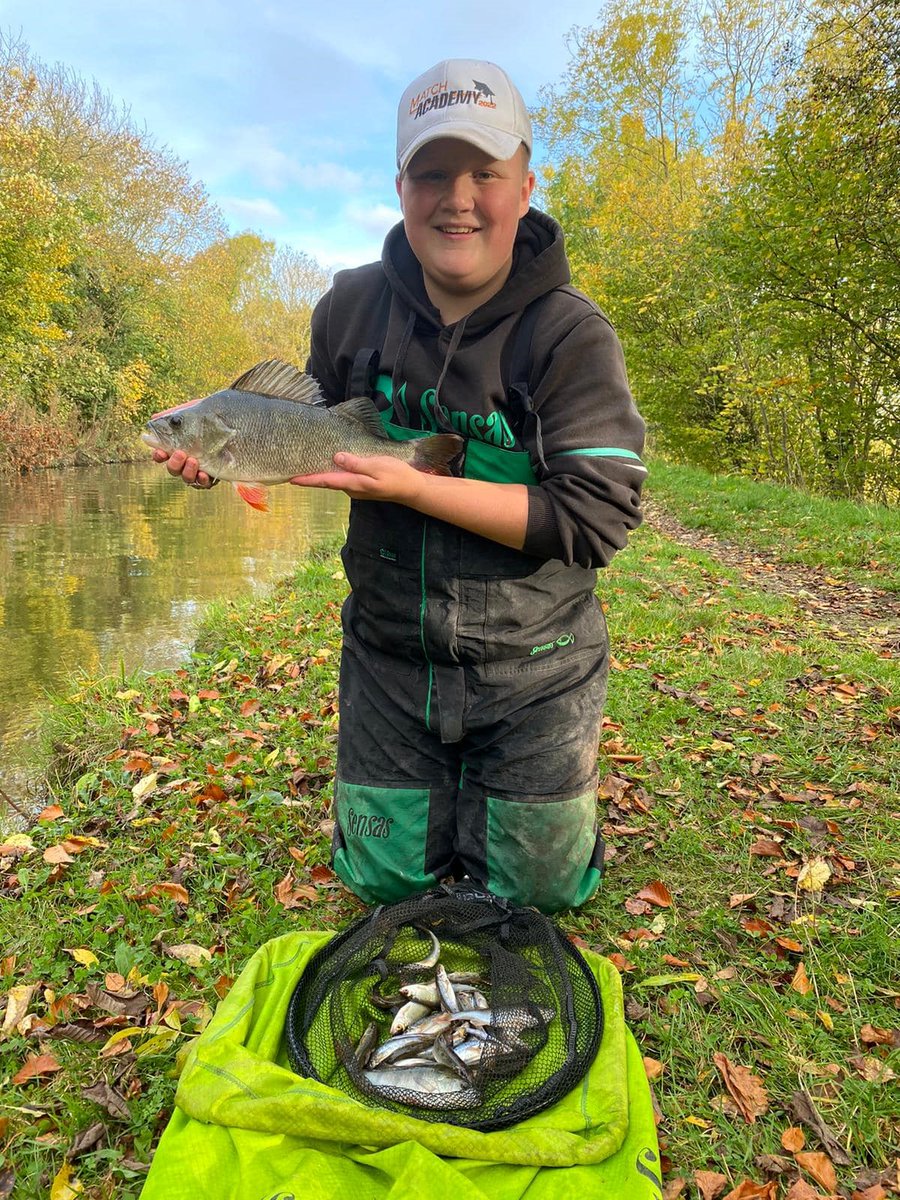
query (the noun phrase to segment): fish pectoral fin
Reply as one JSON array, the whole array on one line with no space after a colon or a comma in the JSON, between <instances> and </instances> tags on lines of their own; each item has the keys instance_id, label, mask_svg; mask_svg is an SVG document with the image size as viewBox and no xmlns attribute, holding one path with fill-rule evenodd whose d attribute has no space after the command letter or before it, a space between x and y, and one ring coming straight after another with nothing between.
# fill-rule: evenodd
<instances>
[{"instance_id":1,"label":"fish pectoral fin","mask_svg":"<svg viewBox=\"0 0 900 1200\"><path fill-rule=\"evenodd\" d=\"M389 440L381 421L377 407L372 400L367 397L356 397L334 406L329 411L334 415L352 421L359 425L370 435L385 440Z\"/></svg>"},{"instance_id":2,"label":"fish pectoral fin","mask_svg":"<svg viewBox=\"0 0 900 1200\"><path fill-rule=\"evenodd\" d=\"M263 512L269 512L267 500L267 489L261 484L250 482L239 482L235 481L233 485L239 496L252 507Z\"/></svg>"},{"instance_id":3,"label":"fish pectoral fin","mask_svg":"<svg viewBox=\"0 0 900 1200\"><path fill-rule=\"evenodd\" d=\"M233 390L248 392L280 399L312 404L322 401L322 395L316 378L302 372L297 367L278 359L261 362L243 374L231 385Z\"/></svg>"}]
</instances>

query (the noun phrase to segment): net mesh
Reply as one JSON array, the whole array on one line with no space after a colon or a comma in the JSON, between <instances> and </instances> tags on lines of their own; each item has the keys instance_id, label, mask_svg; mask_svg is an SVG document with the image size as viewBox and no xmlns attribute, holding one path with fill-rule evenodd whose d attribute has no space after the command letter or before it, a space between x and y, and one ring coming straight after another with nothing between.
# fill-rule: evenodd
<instances>
[{"instance_id":1,"label":"net mesh","mask_svg":"<svg viewBox=\"0 0 900 1200\"><path fill-rule=\"evenodd\" d=\"M365 915L332 940L309 962L291 998L286 1023L287 1050L294 1071L340 1089L365 1104L485 1131L508 1127L556 1102L581 1081L596 1054L602 1034L603 1011L597 982L581 955L554 923L534 909L518 908L489 893L458 885L442 887ZM444 1028L436 1041L459 1055L470 1054L462 1070L432 1061L434 1037L421 1036L423 1058L416 1072L399 1061L382 1063L395 1012L409 998L399 990L411 984L435 986L437 938L440 964L454 981L455 1002L470 1013L478 1013L476 1001L490 1008L466 1020L449 1014L447 1004L428 1005L426 1015ZM418 1054L418 1043L399 1047L404 1059Z\"/></svg>"}]
</instances>

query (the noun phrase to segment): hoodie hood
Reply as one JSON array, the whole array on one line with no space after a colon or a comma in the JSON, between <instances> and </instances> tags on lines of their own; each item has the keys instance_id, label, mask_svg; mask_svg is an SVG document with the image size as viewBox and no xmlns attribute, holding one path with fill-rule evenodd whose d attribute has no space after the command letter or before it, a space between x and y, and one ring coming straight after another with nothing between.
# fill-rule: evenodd
<instances>
[{"instance_id":1,"label":"hoodie hood","mask_svg":"<svg viewBox=\"0 0 900 1200\"><path fill-rule=\"evenodd\" d=\"M511 314L521 312L527 304L541 295L571 281L565 253L562 229L554 220L539 210L531 208L520 221L514 247L511 273L500 291L465 318L467 334L472 334ZM401 221L390 230L385 240L381 265L395 295L428 324L438 329L443 326L440 313L430 300L425 289L422 269L407 239L404 226Z\"/></svg>"}]
</instances>

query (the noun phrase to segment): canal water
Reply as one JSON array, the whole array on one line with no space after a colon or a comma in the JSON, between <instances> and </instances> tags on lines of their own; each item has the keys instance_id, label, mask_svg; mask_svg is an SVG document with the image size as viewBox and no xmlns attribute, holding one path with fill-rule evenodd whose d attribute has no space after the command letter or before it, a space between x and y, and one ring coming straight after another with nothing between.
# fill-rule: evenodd
<instances>
[{"instance_id":1,"label":"canal water","mask_svg":"<svg viewBox=\"0 0 900 1200\"><path fill-rule=\"evenodd\" d=\"M0 787L15 800L27 793L21 767L25 745L50 694L68 690L76 674L171 668L187 658L202 611L210 601L263 591L289 572L318 541L340 534L346 526L348 501L342 493L285 486L271 488L268 514L249 508L225 482L210 491L191 490L151 463L56 470L3 478L0 493ZM0 802L0 828L7 817Z\"/></svg>"}]
</instances>

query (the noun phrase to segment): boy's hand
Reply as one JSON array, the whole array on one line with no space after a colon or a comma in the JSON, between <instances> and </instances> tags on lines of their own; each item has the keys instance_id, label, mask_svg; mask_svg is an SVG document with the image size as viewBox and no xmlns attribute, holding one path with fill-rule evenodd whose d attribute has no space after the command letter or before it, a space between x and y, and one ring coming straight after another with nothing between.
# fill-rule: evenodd
<instances>
[{"instance_id":1,"label":"boy's hand","mask_svg":"<svg viewBox=\"0 0 900 1200\"><path fill-rule=\"evenodd\" d=\"M423 485L423 473L397 458L382 455L360 456L341 451L334 456L335 470L313 474L293 477L289 482L293 484L344 491L350 498L389 501L413 506L419 496Z\"/></svg>"},{"instance_id":2,"label":"boy's hand","mask_svg":"<svg viewBox=\"0 0 900 1200\"><path fill-rule=\"evenodd\" d=\"M208 474L200 470L197 460L189 457L181 450L175 450L170 454L163 450L155 449L153 453L153 460L158 463L165 463L169 473L175 477L180 477L183 482L193 487L206 489L212 487L217 481L212 479Z\"/></svg>"}]
</instances>

